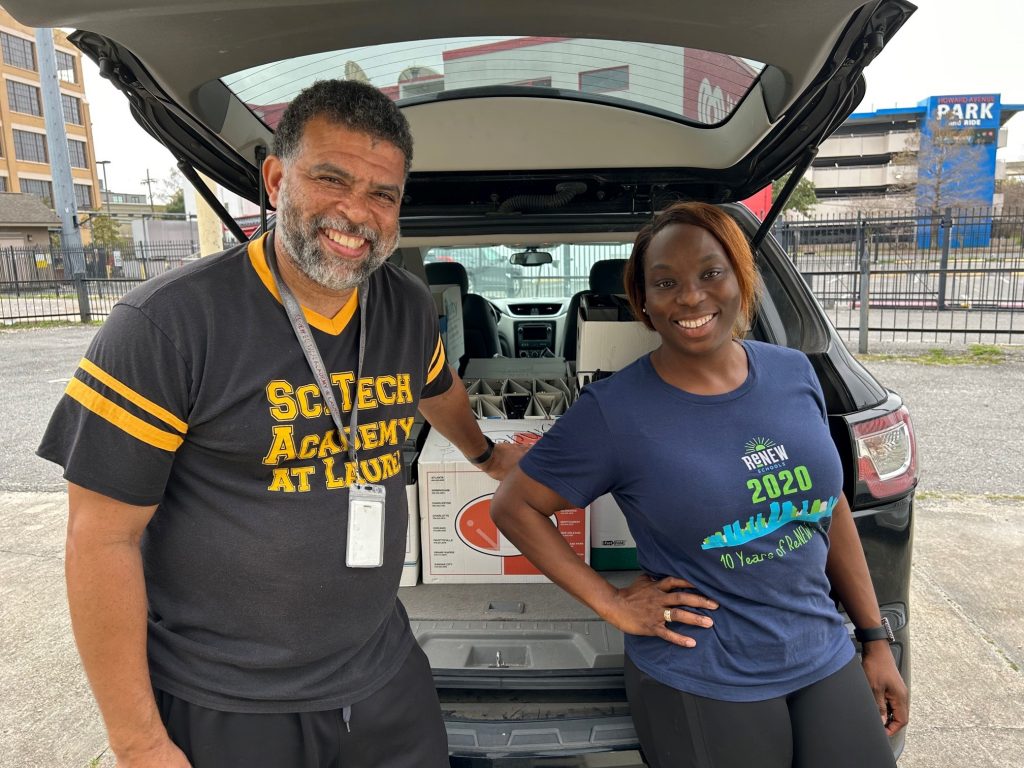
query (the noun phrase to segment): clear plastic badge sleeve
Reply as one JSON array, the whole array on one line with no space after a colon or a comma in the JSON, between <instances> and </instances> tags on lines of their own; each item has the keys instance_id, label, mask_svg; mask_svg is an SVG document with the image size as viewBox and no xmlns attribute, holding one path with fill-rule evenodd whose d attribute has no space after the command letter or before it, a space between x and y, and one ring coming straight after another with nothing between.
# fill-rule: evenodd
<instances>
[{"instance_id":1,"label":"clear plastic badge sleeve","mask_svg":"<svg viewBox=\"0 0 1024 768\"><path fill-rule=\"evenodd\" d=\"M385 506L385 490L384 486L364 485L353 485L349 490L349 508L346 553L346 565L351 568L374 568L383 566Z\"/></svg>"}]
</instances>

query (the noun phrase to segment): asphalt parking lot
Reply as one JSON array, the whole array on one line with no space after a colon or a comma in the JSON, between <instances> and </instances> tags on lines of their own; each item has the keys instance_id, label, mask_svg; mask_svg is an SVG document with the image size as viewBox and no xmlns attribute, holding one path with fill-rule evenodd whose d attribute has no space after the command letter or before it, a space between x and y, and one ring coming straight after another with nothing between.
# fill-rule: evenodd
<instances>
[{"instance_id":1,"label":"asphalt parking lot","mask_svg":"<svg viewBox=\"0 0 1024 768\"><path fill-rule=\"evenodd\" d=\"M1024 474L1022 463L1024 349L1017 348L1004 363L993 366L924 366L910 362L869 361L868 366L884 384L902 393L913 414L923 471L917 504L912 592L913 632L913 678L911 723L900 768L1019 768L1024 762L1024 595L1015 577L1024 546ZM95 329L70 327L0 332L0 411L7 439L0 468L0 753L8 765L31 768L112 766L99 716L88 690L71 639L63 585L63 541L66 504L59 471L33 455L46 419Z\"/></svg>"}]
</instances>

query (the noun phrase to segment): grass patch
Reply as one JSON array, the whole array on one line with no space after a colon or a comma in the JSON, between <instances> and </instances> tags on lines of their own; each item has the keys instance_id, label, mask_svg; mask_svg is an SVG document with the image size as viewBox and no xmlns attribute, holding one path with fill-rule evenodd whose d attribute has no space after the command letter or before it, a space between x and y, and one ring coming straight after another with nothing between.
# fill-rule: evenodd
<instances>
[{"instance_id":1,"label":"grass patch","mask_svg":"<svg viewBox=\"0 0 1024 768\"><path fill-rule=\"evenodd\" d=\"M103 324L104 320L100 319L96 319L84 324L79 320L20 321L4 324L0 324L0 331L5 330L26 330L51 328L87 326L99 326Z\"/></svg>"},{"instance_id":2,"label":"grass patch","mask_svg":"<svg viewBox=\"0 0 1024 768\"><path fill-rule=\"evenodd\" d=\"M1005 501L1012 502L1024 502L1024 494L991 493L987 492L979 494L966 494L957 492L918 490L915 493L915 500L936 500L959 501L968 501L973 499L997 502Z\"/></svg>"},{"instance_id":3,"label":"grass patch","mask_svg":"<svg viewBox=\"0 0 1024 768\"><path fill-rule=\"evenodd\" d=\"M862 361L900 362L909 362L927 365L995 365L1004 362L1006 354L1000 346L981 344L973 344L965 351L950 352L939 348L933 348L921 353L911 354L904 353L898 354L875 354L857 355Z\"/></svg>"}]
</instances>

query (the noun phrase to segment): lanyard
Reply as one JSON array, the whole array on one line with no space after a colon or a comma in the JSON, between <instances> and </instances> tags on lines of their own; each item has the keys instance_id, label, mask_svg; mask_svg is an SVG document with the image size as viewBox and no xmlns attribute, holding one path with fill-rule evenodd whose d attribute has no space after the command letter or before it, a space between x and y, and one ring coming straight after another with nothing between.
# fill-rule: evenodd
<instances>
[{"instance_id":1,"label":"lanyard","mask_svg":"<svg viewBox=\"0 0 1024 768\"><path fill-rule=\"evenodd\" d=\"M338 406L331 387L331 383L308 323L294 294L279 274L272 239L272 234L268 234L264 249L267 262L296 337L302 349L338 432L339 438L345 436ZM362 484L355 445L358 419L358 393L365 352L366 296L369 281L365 281L357 287L360 320L358 332L358 354L356 376L352 402L348 448L348 455L355 468L356 484Z\"/></svg>"}]
</instances>

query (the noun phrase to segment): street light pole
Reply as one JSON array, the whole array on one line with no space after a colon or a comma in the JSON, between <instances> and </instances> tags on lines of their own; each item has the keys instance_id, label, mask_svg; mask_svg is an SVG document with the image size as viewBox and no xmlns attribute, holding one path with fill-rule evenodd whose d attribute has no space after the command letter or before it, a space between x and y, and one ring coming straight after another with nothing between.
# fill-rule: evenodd
<instances>
[{"instance_id":1,"label":"street light pole","mask_svg":"<svg viewBox=\"0 0 1024 768\"><path fill-rule=\"evenodd\" d=\"M108 219L112 220L109 185L107 181L106 166L112 161L96 161L96 165L102 166L104 185L104 194Z\"/></svg>"}]
</instances>

